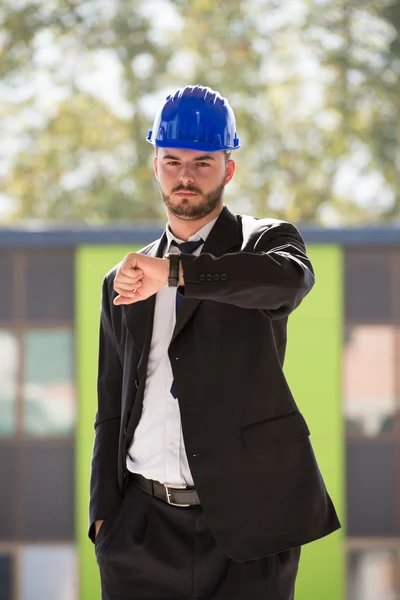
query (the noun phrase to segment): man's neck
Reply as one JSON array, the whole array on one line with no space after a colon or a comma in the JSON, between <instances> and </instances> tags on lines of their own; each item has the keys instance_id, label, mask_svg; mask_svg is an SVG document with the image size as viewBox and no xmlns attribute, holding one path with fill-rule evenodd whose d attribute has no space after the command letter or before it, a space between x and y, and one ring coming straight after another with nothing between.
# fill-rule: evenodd
<instances>
[{"instance_id":1,"label":"man's neck","mask_svg":"<svg viewBox=\"0 0 400 600\"><path fill-rule=\"evenodd\" d=\"M168 211L168 221L170 230L176 238L180 239L186 242L193 235L205 225L217 217L223 211L223 205L221 205L212 212L202 218L194 220L187 220L177 217Z\"/></svg>"}]
</instances>

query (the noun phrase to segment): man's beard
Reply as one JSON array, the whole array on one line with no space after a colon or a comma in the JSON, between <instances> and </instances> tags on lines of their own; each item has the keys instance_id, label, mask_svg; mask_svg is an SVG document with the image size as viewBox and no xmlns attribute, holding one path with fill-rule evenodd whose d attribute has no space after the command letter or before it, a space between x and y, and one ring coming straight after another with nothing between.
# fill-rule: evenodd
<instances>
[{"instance_id":1,"label":"man's beard","mask_svg":"<svg viewBox=\"0 0 400 600\"><path fill-rule=\"evenodd\" d=\"M192 186L185 187L181 185L173 189L172 193L181 191L194 192L203 197L203 201L194 205L190 204L190 201L184 201L180 204L176 206L171 203L170 196L164 193L159 185L159 188L161 196L166 206L171 213L178 217L190 220L200 219L211 213L219 204L224 192L225 183L223 183L207 194L204 195L199 189Z\"/></svg>"}]
</instances>

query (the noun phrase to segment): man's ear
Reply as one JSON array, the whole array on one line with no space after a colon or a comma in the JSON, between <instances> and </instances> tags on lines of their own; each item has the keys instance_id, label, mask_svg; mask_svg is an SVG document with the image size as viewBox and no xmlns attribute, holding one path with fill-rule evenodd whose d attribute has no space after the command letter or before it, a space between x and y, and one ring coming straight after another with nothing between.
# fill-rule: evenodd
<instances>
[{"instance_id":1,"label":"man's ear","mask_svg":"<svg viewBox=\"0 0 400 600\"><path fill-rule=\"evenodd\" d=\"M225 181L227 185L232 179L235 173L236 169L236 164L234 160L233 159L229 159L226 165L226 170Z\"/></svg>"},{"instance_id":2,"label":"man's ear","mask_svg":"<svg viewBox=\"0 0 400 600\"><path fill-rule=\"evenodd\" d=\"M153 159L153 166L155 174L156 179L158 180L158 160L157 156L154 156Z\"/></svg>"}]
</instances>

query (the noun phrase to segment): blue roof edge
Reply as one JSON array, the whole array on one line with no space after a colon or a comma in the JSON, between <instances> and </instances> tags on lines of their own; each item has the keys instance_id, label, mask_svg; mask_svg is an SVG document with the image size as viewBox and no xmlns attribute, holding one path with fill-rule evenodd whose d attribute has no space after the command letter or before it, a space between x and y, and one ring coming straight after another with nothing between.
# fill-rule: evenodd
<instances>
[{"instance_id":1,"label":"blue roof edge","mask_svg":"<svg viewBox=\"0 0 400 600\"><path fill-rule=\"evenodd\" d=\"M21 247L25 246L38 247L66 247L73 247L83 245L145 245L158 238L164 230L164 226L158 225L151 225L144 227L115 227L111 226L97 227L42 227L38 228L14 227L0 227L0 247ZM307 244L312 243L349 245L353 246L362 245L400 245L400 225L367 227L341 228L326 228L297 224Z\"/></svg>"}]
</instances>

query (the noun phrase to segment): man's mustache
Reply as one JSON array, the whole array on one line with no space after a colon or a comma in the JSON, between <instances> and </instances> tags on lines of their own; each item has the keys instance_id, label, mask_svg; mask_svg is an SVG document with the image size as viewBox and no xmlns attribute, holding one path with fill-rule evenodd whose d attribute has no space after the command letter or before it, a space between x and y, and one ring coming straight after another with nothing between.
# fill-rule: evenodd
<instances>
[{"instance_id":1,"label":"man's mustache","mask_svg":"<svg viewBox=\"0 0 400 600\"><path fill-rule=\"evenodd\" d=\"M173 193L181 191L193 192L194 193L202 194L201 190L192 186L185 187L181 185L172 190Z\"/></svg>"}]
</instances>

